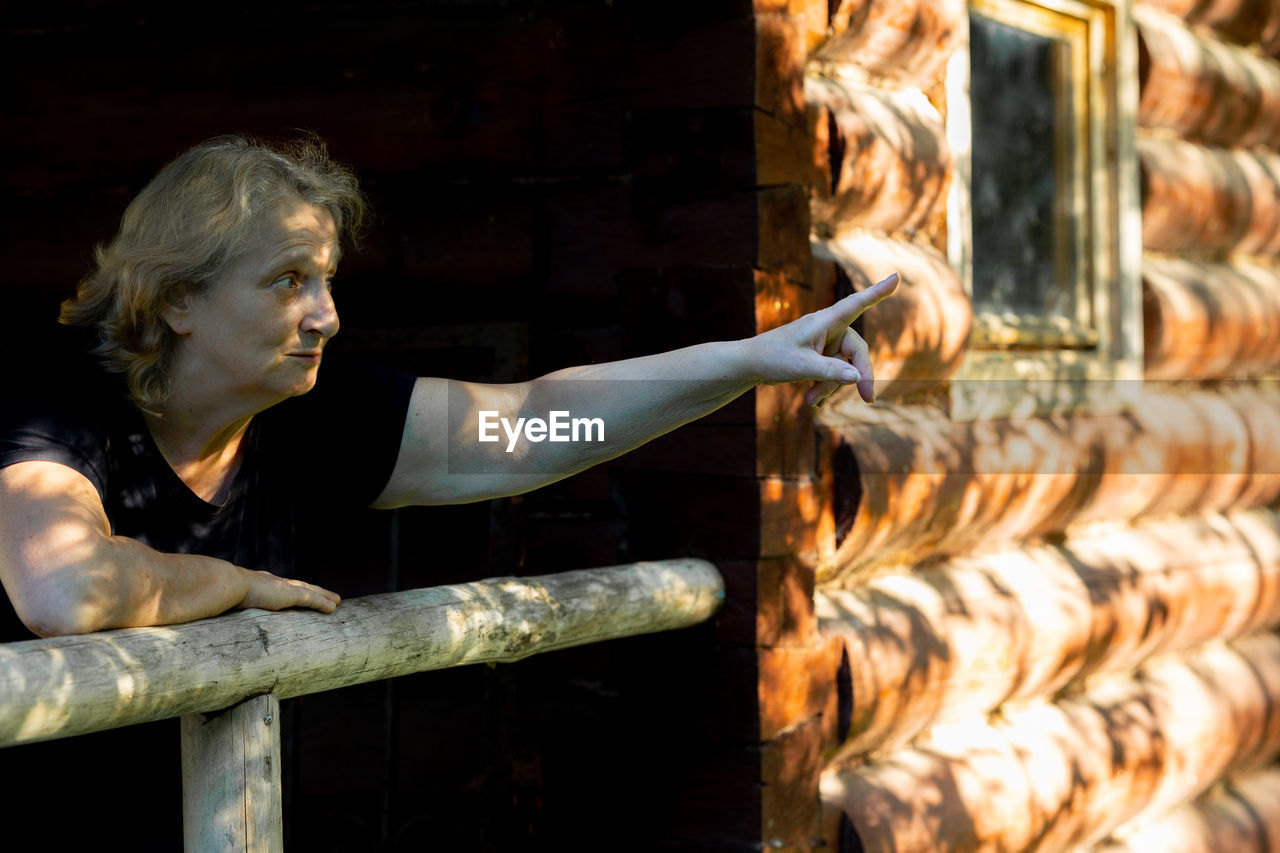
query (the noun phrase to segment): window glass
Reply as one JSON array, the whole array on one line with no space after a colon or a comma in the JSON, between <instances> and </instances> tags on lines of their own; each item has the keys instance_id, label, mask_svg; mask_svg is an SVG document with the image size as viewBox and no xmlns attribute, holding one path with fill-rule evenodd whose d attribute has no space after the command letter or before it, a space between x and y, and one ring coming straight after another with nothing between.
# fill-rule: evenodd
<instances>
[{"instance_id":1,"label":"window glass","mask_svg":"<svg viewBox=\"0 0 1280 853\"><path fill-rule=\"evenodd\" d=\"M973 139L971 189L972 220L973 300L976 311L1008 312L1040 318L1075 316L1076 265L1075 250L1077 225L1072 214L1072 128L1061 125L1072 121L1070 84L1071 44L1063 39L1042 36L975 13L970 15L970 96Z\"/></svg>"}]
</instances>

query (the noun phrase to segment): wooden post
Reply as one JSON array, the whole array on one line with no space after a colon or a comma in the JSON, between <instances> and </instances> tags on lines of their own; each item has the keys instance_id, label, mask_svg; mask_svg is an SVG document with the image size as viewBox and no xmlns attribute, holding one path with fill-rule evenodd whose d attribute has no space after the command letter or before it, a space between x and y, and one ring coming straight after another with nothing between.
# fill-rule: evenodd
<instances>
[{"instance_id":1,"label":"wooden post","mask_svg":"<svg viewBox=\"0 0 1280 853\"><path fill-rule=\"evenodd\" d=\"M283 850L281 794L279 698L273 693L250 698L226 710L212 714L187 714L181 720L184 815L184 848L188 852L217 850L250 851L257 853L279 853Z\"/></svg>"}]
</instances>

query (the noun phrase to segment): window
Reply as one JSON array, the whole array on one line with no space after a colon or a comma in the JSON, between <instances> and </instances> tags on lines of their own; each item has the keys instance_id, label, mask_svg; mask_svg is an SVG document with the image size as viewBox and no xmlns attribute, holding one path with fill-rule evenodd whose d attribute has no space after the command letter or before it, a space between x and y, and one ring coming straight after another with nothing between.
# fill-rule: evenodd
<instances>
[{"instance_id":1,"label":"window","mask_svg":"<svg viewBox=\"0 0 1280 853\"><path fill-rule=\"evenodd\" d=\"M1138 205L1134 121L1137 100L1136 49L1127 0L970 0L968 44L957 52L947 71L947 130L958 165L948 208L948 254L964 281L973 304L974 322L967 359L952 383L953 417L967 418L1115 407L1118 383L1093 381L1141 377L1140 211Z\"/></svg>"}]
</instances>

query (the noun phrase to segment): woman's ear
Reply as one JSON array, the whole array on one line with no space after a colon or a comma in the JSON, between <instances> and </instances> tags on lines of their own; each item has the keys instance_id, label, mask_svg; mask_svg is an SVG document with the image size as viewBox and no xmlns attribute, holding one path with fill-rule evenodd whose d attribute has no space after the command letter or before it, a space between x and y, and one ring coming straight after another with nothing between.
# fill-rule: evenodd
<instances>
[{"instance_id":1,"label":"woman's ear","mask_svg":"<svg viewBox=\"0 0 1280 853\"><path fill-rule=\"evenodd\" d=\"M180 335L188 335L191 330L191 312L189 292L184 289L165 301L160 309L162 318L174 333Z\"/></svg>"}]
</instances>

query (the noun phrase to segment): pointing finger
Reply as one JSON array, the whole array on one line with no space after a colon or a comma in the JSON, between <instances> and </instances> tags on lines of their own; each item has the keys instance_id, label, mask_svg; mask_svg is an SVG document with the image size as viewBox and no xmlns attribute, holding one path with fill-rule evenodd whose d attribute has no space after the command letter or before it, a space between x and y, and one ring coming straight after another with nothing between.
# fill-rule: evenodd
<instances>
[{"instance_id":1,"label":"pointing finger","mask_svg":"<svg viewBox=\"0 0 1280 853\"><path fill-rule=\"evenodd\" d=\"M895 291L900 279L899 275L895 272L880 281L837 302L830 308L844 325L850 324L866 310L889 296Z\"/></svg>"}]
</instances>

